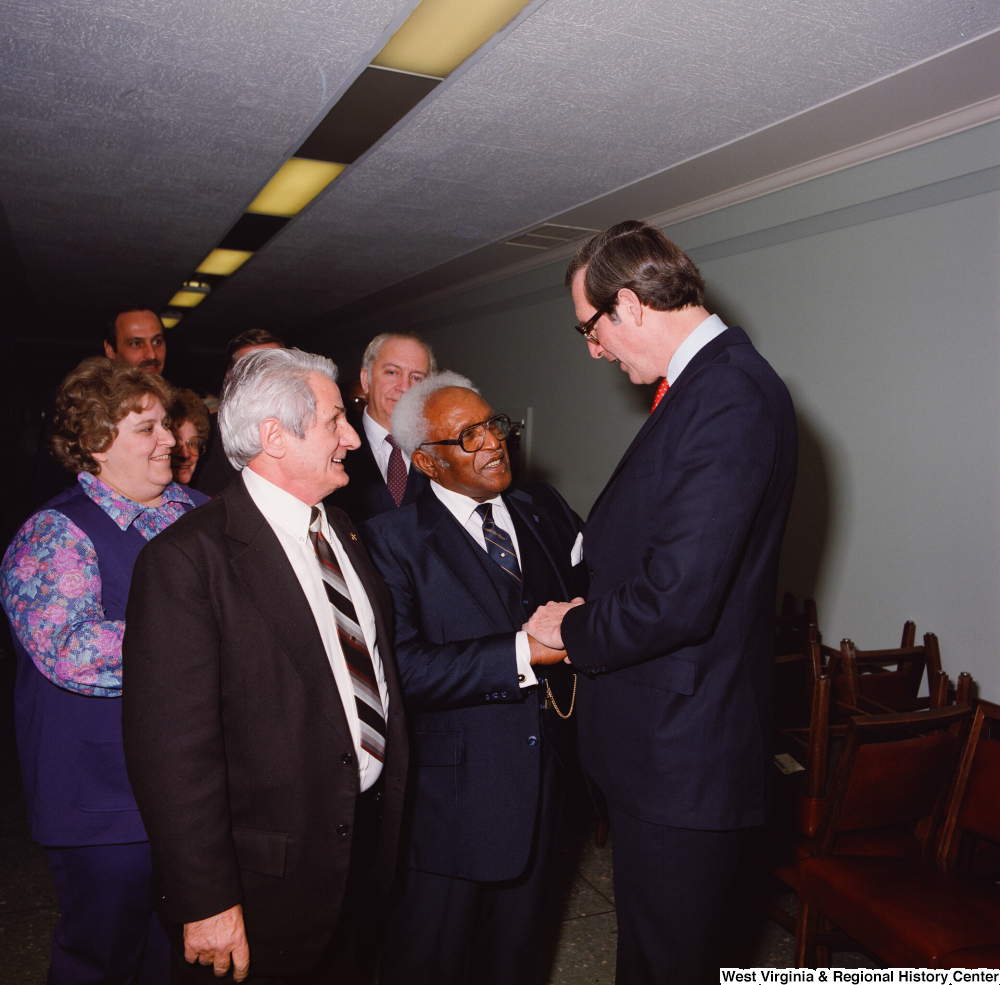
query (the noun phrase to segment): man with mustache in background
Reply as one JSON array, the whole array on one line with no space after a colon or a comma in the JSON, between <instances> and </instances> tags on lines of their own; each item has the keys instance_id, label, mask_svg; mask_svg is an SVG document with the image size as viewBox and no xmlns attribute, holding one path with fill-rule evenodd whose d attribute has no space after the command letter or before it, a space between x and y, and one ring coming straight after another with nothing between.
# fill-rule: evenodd
<instances>
[{"instance_id":1,"label":"man with mustache in background","mask_svg":"<svg viewBox=\"0 0 1000 985\"><path fill-rule=\"evenodd\" d=\"M148 308L129 308L119 312L109 321L104 342L104 352L109 359L162 376L166 350L163 325L158 315Z\"/></svg>"}]
</instances>

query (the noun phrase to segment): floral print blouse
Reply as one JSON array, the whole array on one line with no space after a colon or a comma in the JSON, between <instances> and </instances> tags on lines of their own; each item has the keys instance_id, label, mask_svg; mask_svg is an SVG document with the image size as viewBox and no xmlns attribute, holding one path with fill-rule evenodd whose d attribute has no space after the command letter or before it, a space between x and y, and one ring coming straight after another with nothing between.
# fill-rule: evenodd
<instances>
[{"instance_id":1,"label":"floral print blouse","mask_svg":"<svg viewBox=\"0 0 1000 985\"><path fill-rule=\"evenodd\" d=\"M95 548L84 532L57 509L41 510L27 520L8 547L0 569L0 600L17 638L31 656L39 672L58 686L81 694L105 697L121 697L121 648L125 621L107 619L103 608L101 581ZM96 477L84 471L77 478L84 491L125 532L132 524L148 542L185 513L183 504L195 505L182 486L172 482L164 490L160 507L146 507L123 496Z\"/></svg>"}]
</instances>

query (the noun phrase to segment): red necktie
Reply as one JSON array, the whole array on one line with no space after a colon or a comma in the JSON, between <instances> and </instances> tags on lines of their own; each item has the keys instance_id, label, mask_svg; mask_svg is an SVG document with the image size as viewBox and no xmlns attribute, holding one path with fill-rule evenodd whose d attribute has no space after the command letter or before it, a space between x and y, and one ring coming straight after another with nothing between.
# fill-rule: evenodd
<instances>
[{"instance_id":1,"label":"red necktie","mask_svg":"<svg viewBox=\"0 0 1000 985\"><path fill-rule=\"evenodd\" d=\"M387 434L385 440L392 448L388 462L387 473L387 486L398 508L404 496L407 480L407 469L400 450L391 434Z\"/></svg>"},{"instance_id":2,"label":"red necktie","mask_svg":"<svg viewBox=\"0 0 1000 985\"><path fill-rule=\"evenodd\" d=\"M656 392L653 404L650 413L651 415L663 397L669 389L669 384L665 376L661 382Z\"/></svg>"}]
</instances>

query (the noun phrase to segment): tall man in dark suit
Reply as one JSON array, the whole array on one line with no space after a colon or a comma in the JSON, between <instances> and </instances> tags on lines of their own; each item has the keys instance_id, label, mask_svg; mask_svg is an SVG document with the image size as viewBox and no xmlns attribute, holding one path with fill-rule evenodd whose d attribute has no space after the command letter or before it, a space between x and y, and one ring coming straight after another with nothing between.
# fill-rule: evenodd
<instances>
[{"instance_id":1,"label":"tall man in dark suit","mask_svg":"<svg viewBox=\"0 0 1000 985\"><path fill-rule=\"evenodd\" d=\"M209 981L225 972L232 961L236 981L283 982L353 981L349 958L371 928L364 918L375 886L387 891L394 869L407 766L407 746L401 696L392 658L391 599L344 513L321 507L324 496L347 481L343 458L359 441L345 417L333 362L292 348L252 352L236 363L226 382L219 413L225 448L241 475L168 540L141 554L134 570L123 650L123 729L128 773L152 847L154 869L162 886L160 914L175 933L174 981Z\"/></svg>"},{"instance_id":2,"label":"tall man in dark suit","mask_svg":"<svg viewBox=\"0 0 1000 985\"><path fill-rule=\"evenodd\" d=\"M368 546L393 595L396 617L396 649L404 698L413 731L412 813L408 831L409 865L388 925L381 985L532 985L537 979L545 888L562 797L564 768L572 745L573 676L562 662L565 652L544 647L521 628L540 602L576 597L584 589L578 544L582 522L550 486L513 487L505 443L510 421L494 412L465 377L443 372L420 383L398 400L392 430L415 465L432 480L411 505L378 516L365 524Z\"/></svg>"},{"instance_id":3,"label":"tall man in dark suit","mask_svg":"<svg viewBox=\"0 0 1000 985\"><path fill-rule=\"evenodd\" d=\"M587 602L581 606L550 605L532 617L527 629L552 646L564 646L579 677L579 739L582 764L609 802L619 934L616 982L680 984L700 981L709 955L712 924L729 889L745 830L763 822L770 804L773 636L777 564L796 473L797 441L793 408L786 388L740 328L729 328L704 308L704 284L691 260L652 225L627 221L588 241L572 260L566 279L592 356L618 362L636 385L662 380L654 409L617 466L588 518L584 556L592 577Z\"/></svg>"},{"instance_id":4,"label":"tall man in dark suit","mask_svg":"<svg viewBox=\"0 0 1000 985\"><path fill-rule=\"evenodd\" d=\"M426 475L411 465L410 456L398 447L392 434L392 414L398 400L408 389L437 369L431 347L416 335L385 333L375 337L365 349L359 379L368 405L358 414L349 413L349 421L357 432L361 443L359 449L348 456L347 469L351 482L331 497L329 504L339 506L359 525L372 517L412 502L427 483Z\"/></svg>"}]
</instances>

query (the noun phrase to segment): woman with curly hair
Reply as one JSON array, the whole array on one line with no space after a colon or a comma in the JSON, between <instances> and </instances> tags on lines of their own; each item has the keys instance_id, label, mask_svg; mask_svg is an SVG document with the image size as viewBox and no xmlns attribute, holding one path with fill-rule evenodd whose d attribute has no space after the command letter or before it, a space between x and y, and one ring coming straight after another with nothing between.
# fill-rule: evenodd
<instances>
[{"instance_id":1,"label":"woman with curly hair","mask_svg":"<svg viewBox=\"0 0 1000 985\"><path fill-rule=\"evenodd\" d=\"M20 528L0 565L0 599L11 625L16 655L15 727L32 837L45 847L55 880L61 915L51 949L49 985L98 981L155 985L169 979L169 951L163 930L154 916L149 845L126 774L121 735L122 648L125 611L133 563L146 542L207 498L172 482L171 453L174 443L167 412L175 393L161 377L100 358L86 359L61 382L50 444L56 460L79 477L76 485L52 499Z\"/></svg>"},{"instance_id":2,"label":"woman with curly hair","mask_svg":"<svg viewBox=\"0 0 1000 985\"><path fill-rule=\"evenodd\" d=\"M176 441L172 453L172 468L174 481L185 486L189 485L209 436L210 425L207 408L202 400L194 391L187 389L180 389L175 392L175 398L168 410L171 421L171 429Z\"/></svg>"}]
</instances>

